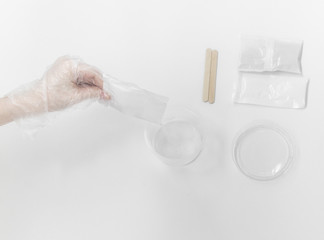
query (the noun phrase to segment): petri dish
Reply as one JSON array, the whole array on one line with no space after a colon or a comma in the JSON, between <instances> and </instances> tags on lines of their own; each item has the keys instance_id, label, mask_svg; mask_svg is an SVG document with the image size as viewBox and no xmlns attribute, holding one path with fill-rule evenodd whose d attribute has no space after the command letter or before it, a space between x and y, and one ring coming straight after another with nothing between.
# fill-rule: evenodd
<instances>
[{"instance_id":1,"label":"petri dish","mask_svg":"<svg viewBox=\"0 0 324 240\"><path fill-rule=\"evenodd\" d=\"M191 163L198 158L203 148L203 136L197 115L189 109L177 107L175 112L173 107L168 113L161 125L156 125L148 124L145 130L145 138L147 143L159 160L170 166L185 166Z\"/></svg>"},{"instance_id":2,"label":"petri dish","mask_svg":"<svg viewBox=\"0 0 324 240\"><path fill-rule=\"evenodd\" d=\"M234 141L233 153L234 161L243 174L253 179L260 180L271 180L280 176L285 173L291 164L294 155L292 142L287 132L275 124L265 123L259 123L242 131Z\"/></svg>"}]
</instances>

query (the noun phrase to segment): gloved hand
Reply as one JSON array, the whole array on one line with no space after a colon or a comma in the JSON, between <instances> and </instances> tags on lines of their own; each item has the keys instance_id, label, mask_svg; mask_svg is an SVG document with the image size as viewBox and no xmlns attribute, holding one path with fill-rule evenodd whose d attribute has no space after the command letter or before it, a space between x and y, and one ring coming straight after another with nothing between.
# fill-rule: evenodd
<instances>
[{"instance_id":1,"label":"gloved hand","mask_svg":"<svg viewBox=\"0 0 324 240\"><path fill-rule=\"evenodd\" d=\"M103 90L103 78L102 74L98 69L83 62L80 59L64 56L57 59L52 66L48 69L40 80L37 80L10 93L7 96L13 107L11 111L13 119L16 119L41 113L57 111L80 102L86 99L96 99L109 100L110 98L109 94Z\"/></svg>"}]
</instances>

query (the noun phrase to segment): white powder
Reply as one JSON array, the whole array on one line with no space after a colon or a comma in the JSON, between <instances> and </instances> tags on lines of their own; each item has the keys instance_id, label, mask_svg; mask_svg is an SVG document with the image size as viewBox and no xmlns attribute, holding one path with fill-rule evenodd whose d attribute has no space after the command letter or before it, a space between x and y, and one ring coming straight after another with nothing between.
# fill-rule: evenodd
<instances>
[{"instance_id":1,"label":"white powder","mask_svg":"<svg viewBox=\"0 0 324 240\"><path fill-rule=\"evenodd\" d=\"M201 150L202 146L202 137L199 131L191 123L183 121L174 121L166 124L160 128L155 137L154 146L157 153L164 157L177 160L193 160L197 157Z\"/></svg>"}]
</instances>

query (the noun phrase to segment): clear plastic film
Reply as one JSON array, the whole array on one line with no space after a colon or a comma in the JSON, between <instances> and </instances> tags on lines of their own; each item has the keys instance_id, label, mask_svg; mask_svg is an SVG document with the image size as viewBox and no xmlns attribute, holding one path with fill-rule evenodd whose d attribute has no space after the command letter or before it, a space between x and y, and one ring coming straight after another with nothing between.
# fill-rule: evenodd
<instances>
[{"instance_id":1,"label":"clear plastic film","mask_svg":"<svg viewBox=\"0 0 324 240\"><path fill-rule=\"evenodd\" d=\"M27 135L32 136L41 128L45 126L55 117L57 112L62 110L78 108L86 106L94 102L98 102L116 109L122 113L155 123L159 124L162 120L163 115L167 105L168 98L156 94L140 88L134 84L120 81L105 74L93 66L87 64L77 57L63 56L56 60L47 70L41 79L32 82L18 88L6 95L11 105L10 111L11 116L24 131Z\"/></svg>"},{"instance_id":2,"label":"clear plastic film","mask_svg":"<svg viewBox=\"0 0 324 240\"><path fill-rule=\"evenodd\" d=\"M103 86L104 90L110 94L112 100L101 102L108 105L125 114L132 116L151 122L159 124L161 123L167 104L168 98L165 97L140 88L133 83L120 81L106 74L103 75L104 82Z\"/></svg>"},{"instance_id":3,"label":"clear plastic film","mask_svg":"<svg viewBox=\"0 0 324 240\"><path fill-rule=\"evenodd\" d=\"M278 74L268 74L246 73L241 73L239 78L236 84L233 98L236 103L250 104L257 105L273 107L288 108L292 108L297 109L306 107L307 96L308 80L307 78L299 76L284 75Z\"/></svg>"},{"instance_id":4,"label":"clear plastic film","mask_svg":"<svg viewBox=\"0 0 324 240\"><path fill-rule=\"evenodd\" d=\"M275 71L279 71L302 74L301 60L303 45L302 41L275 39L264 37L251 36L247 35L241 35L241 52L239 66L239 71L258 72Z\"/></svg>"}]
</instances>

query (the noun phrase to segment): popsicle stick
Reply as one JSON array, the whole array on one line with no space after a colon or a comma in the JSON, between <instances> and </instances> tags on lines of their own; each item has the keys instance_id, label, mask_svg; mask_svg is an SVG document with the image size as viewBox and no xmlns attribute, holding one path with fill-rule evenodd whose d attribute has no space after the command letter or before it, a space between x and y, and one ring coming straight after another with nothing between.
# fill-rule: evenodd
<instances>
[{"instance_id":1,"label":"popsicle stick","mask_svg":"<svg viewBox=\"0 0 324 240\"><path fill-rule=\"evenodd\" d=\"M203 100L204 102L208 102L209 98L209 89L210 81L211 63L211 59L212 51L209 47L207 50L206 48L205 66L204 78L203 89Z\"/></svg>"},{"instance_id":2,"label":"popsicle stick","mask_svg":"<svg viewBox=\"0 0 324 240\"><path fill-rule=\"evenodd\" d=\"M218 57L218 52L217 50L213 50L211 54L211 65L209 89L209 95L208 99L209 103L213 104L215 102L215 98L216 82L217 69Z\"/></svg>"}]
</instances>

